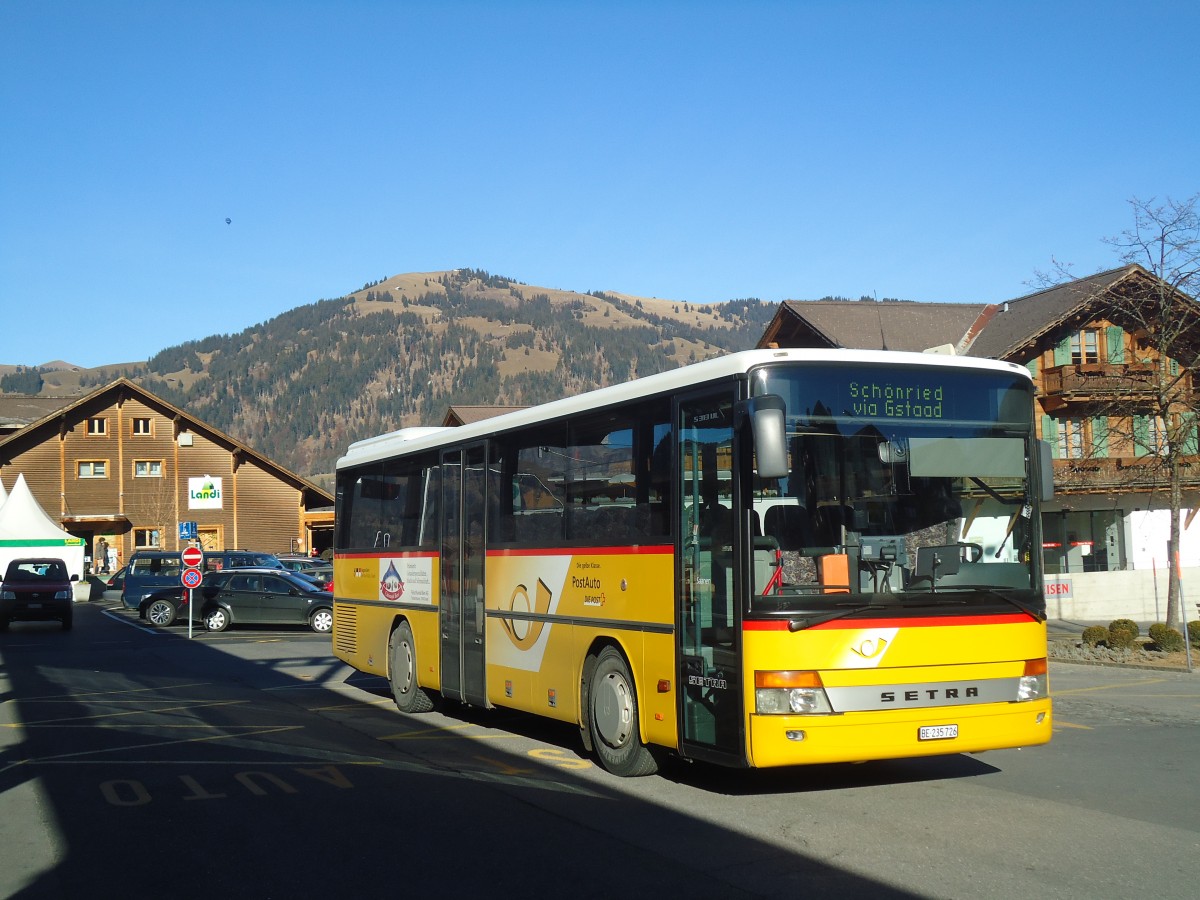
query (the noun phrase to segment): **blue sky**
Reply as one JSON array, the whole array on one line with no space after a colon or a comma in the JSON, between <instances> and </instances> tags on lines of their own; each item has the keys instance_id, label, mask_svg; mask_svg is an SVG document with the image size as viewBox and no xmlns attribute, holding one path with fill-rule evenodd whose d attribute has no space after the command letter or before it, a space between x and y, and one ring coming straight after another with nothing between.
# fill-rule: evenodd
<instances>
[{"instance_id":1,"label":"blue sky","mask_svg":"<svg viewBox=\"0 0 1200 900\"><path fill-rule=\"evenodd\" d=\"M869 294L925 301L998 302L1021 295L1058 258L1081 276L1119 263L1104 241L1132 225L1131 197L1184 199L1200 191L1200 94L1194 61L1200 6L1183 2L608 2L384 2L380 0L207 0L203 3L48 0L3 0L0 20L0 363L34 365L60 358L84 366L143 360L168 345L252 326L287 310L402 272L474 267L550 288L615 291L703 303L753 296L769 301Z\"/></svg>"}]
</instances>

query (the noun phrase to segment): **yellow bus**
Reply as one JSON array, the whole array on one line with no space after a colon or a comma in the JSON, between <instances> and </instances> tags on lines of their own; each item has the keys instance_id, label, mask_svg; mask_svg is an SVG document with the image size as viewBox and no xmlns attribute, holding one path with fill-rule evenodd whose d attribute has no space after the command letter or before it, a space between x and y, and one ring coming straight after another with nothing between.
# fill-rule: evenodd
<instances>
[{"instance_id":1,"label":"yellow bus","mask_svg":"<svg viewBox=\"0 0 1200 900\"><path fill-rule=\"evenodd\" d=\"M333 652L357 670L387 677L401 712L427 712L439 697L482 707L506 707L577 724L584 747L614 774L630 776L653 773L664 753L731 766L766 767L969 752L1046 743L1051 736L1039 508L1049 491L1049 450L1033 433L1033 388L1027 370L1011 363L928 354L754 349L454 428L407 429L354 443L337 465Z\"/></svg>"}]
</instances>

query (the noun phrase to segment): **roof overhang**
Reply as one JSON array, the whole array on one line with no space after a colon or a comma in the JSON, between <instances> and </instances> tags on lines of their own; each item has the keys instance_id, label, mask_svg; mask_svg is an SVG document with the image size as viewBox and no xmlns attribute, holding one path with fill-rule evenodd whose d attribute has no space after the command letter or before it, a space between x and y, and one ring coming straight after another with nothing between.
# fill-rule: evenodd
<instances>
[{"instance_id":1,"label":"roof overhang","mask_svg":"<svg viewBox=\"0 0 1200 900\"><path fill-rule=\"evenodd\" d=\"M68 525L109 524L128 524L130 520L123 514L118 513L114 514L88 515L68 515L61 518L62 525Z\"/></svg>"}]
</instances>

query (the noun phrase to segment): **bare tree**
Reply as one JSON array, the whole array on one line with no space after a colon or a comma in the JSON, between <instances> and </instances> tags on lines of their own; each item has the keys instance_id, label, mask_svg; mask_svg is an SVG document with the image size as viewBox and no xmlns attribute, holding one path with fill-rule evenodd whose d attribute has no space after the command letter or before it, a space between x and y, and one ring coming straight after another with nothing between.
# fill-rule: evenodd
<instances>
[{"instance_id":1,"label":"bare tree","mask_svg":"<svg viewBox=\"0 0 1200 900\"><path fill-rule=\"evenodd\" d=\"M171 529L175 527L178 516L178 497L176 496L175 479L166 477L138 479L147 482L143 489L136 492L132 502L136 526L159 529L163 550L171 537Z\"/></svg>"},{"instance_id":2,"label":"bare tree","mask_svg":"<svg viewBox=\"0 0 1200 900\"><path fill-rule=\"evenodd\" d=\"M1107 346L1108 359L1089 367L1086 348L1080 347L1082 362L1072 373L1089 384L1085 393L1095 398L1091 409L1091 442L1083 440L1078 421L1061 423L1067 430L1060 441L1070 462L1056 471L1056 481L1069 491L1130 490L1164 494L1171 520L1167 551L1170 569L1166 625L1178 629L1182 615L1177 553L1185 488L1196 489L1200 473L1189 471L1199 453L1196 402L1200 386L1200 308L1195 299L1200 280L1200 193L1183 201L1130 200L1134 225L1119 236L1105 240L1118 254L1128 271L1076 279L1067 265L1055 260L1053 274L1038 273L1038 282L1078 292L1070 324L1084 325L1106 319L1129 336L1129 345ZM1193 511L1200 501L1196 496L1189 498Z\"/></svg>"},{"instance_id":3,"label":"bare tree","mask_svg":"<svg viewBox=\"0 0 1200 900\"><path fill-rule=\"evenodd\" d=\"M1178 558L1185 466L1197 453L1196 389L1200 386L1200 308L1194 300L1200 283L1200 193L1182 201L1132 200L1134 227L1107 241L1119 253L1123 262L1140 265L1154 277L1132 280L1129 289L1113 297L1113 313L1133 335L1136 346L1149 352L1154 363L1141 373L1147 427L1133 429L1129 437L1156 464L1159 484L1166 483L1171 522L1167 557L1171 560L1166 625L1177 629L1181 616Z\"/></svg>"}]
</instances>

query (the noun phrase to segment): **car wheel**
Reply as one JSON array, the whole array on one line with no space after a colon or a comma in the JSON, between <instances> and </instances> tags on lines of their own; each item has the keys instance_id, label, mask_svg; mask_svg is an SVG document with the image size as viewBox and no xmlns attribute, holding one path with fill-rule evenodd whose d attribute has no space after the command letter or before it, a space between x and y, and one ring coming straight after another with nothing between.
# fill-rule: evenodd
<instances>
[{"instance_id":1,"label":"car wheel","mask_svg":"<svg viewBox=\"0 0 1200 900\"><path fill-rule=\"evenodd\" d=\"M230 624L230 617L228 612L224 609L220 607L216 607L204 616L204 624L207 631L214 632L220 632L226 630Z\"/></svg>"},{"instance_id":2,"label":"car wheel","mask_svg":"<svg viewBox=\"0 0 1200 900\"><path fill-rule=\"evenodd\" d=\"M146 618L155 625L161 627L169 626L176 620L176 606L169 601L160 599L152 602L146 610Z\"/></svg>"},{"instance_id":3,"label":"car wheel","mask_svg":"<svg viewBox=\"0 0 1200 900\"><path fill-rule=\"evenodd\" d=\"M73 612L68 614L61 619L61 630L66 631L71 630L73 626Z\"/></svg>"},{"instance_id":4,"label":"car wheel","mask_svg":"<svg viewBox=\"0 0 1200 900\"><path fill-rule=\"evenodd\" d=\"M640 737L638 704L634 681L622 654L610 645L600 653L592 670L587 695L588 724L594 749L604 768L615 775L629 777L649 775L657 771L657 762Z\"/></svg>"},{"instance_id":5,"label":"car wheel","mask_svg":"<svg viewBox=\"0 0 1200 900\"><path fill-rule=\"evenodd\" d=\"M0 632L7 631L9 627L10 620L7 618L0 618Z\"/></svg>"},{"instance_id":6,"label":"car wheel","mask_svg":"<svg viewBox=\"0 0 1200 900\"><path fill-rule=\"evenodd\" d=\"M313 614L310 618L310 626L314 632L321 633L328 633L332 630L333 622L333 614L331 609L320 609Z\"/></svg>"},{"instance_id":7,"label":"car wheel","mask_svg":"<svg viewBox=\"0 0 1200 900\"><path fill-rule=\"evenodd\" d=\"M411 628L407 621L402 621L393 632L389 644L389 679L394 699L399 710L408 713L419 713L431 711L434 705L430 694L418 686L415 642Z\"/></svg>"}]
</instances>

